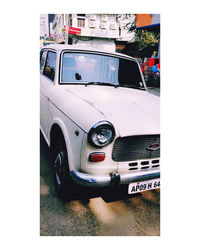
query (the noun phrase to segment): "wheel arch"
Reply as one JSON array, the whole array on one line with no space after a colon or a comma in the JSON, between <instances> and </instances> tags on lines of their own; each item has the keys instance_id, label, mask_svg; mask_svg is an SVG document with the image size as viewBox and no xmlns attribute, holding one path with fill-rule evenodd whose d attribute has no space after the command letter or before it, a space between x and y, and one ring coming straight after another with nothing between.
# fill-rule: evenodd
<instances>
[{"instance_id":1,"label":"wheel arch","mask_svg":"<svg viewBox=\"0 0 200 250\"><path fill-rule=\"evenodd\" d=\"M64 140L66 148L68 160L69 168L71 170L73 170L74 161L72 152L71 148L71 144L68 132L66 127L63 122L59 119L55 119L52 124L49 135L50 144L50 148L53 148L53 145L55 141L58 136L62 136Z\"/></svg>"}]
</instances>

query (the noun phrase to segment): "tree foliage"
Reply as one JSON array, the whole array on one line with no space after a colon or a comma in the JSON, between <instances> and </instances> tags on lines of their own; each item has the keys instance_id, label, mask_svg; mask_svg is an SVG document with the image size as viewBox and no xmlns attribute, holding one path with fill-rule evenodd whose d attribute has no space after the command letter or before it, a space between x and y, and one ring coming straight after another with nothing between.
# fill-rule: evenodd
<instances>
[{"instance_id":1,"label":"tree foliage","mask_svg":"<svg viewBox=\"0 0 200 250\"><path fill-rule=\"evenodd\" d=\"M159 42L159 34L155 32L151 31L143 30L136 30L136 33L135 42L139 43L138 44L138 49L141 51L146 48L150 46L151 47L158 46Z\"/></svg>"},{"instance_id":2,"label":"tree foliage","mask_svg":"<svg viewBox=\"0 0 200 250\"><path fill-rule=\"evenodd\" d=\"M129 32L135 32L135 41L131 44L128 45L123 52L130 55L137 57L143 57L141 58L147 57L151 57L152 53L156 50L157 51L158 49L160 37L160 32L144 30L145 29L136 29L136 21L135 21L130 24Z\"/></svg>"}]
</instances>

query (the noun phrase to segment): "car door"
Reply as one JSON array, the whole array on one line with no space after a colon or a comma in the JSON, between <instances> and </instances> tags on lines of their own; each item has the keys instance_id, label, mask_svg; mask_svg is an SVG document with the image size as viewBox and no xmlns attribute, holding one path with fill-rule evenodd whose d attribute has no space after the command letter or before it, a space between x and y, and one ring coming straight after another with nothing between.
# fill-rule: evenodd
<instances>
[{"instance_id":1,"label":"car door","mask_svg":"<svg viewBox=\"0 0 200 250\"><path fill-rule=\"evenodd\" d=\"M49 97L51 92L55 86L54 82L55 78L56 68L56 58L57 56L55 51L47 50L43 50L41 56L41 65L42 65L40 69L40 123L41 129L45 137L46 135L47 137L49 127L48 124L49 110L49 106L48 101L49 103Z\"/></svg>"}]
</instances>

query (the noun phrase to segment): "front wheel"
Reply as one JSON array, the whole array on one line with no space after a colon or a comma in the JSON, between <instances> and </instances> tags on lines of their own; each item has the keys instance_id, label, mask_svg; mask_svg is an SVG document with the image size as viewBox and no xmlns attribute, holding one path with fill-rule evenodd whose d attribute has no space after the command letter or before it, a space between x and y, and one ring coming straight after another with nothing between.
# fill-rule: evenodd
<instances>
[{"instance_id":1,"label":"front wheel","mask_svg":"<svg viewBox=\"0 0 200 250\"><path fill-rule=\"evenodd\" d=\"M68 162L67 152L65 144L64 138L60 137L54 142L53 149L53 163L52 161L53 167L55 186L56 190L60 199L65 200L69 200L73 199L74 188L74 184L70 177L69 167Z\"/></svg>"}]
</instances>

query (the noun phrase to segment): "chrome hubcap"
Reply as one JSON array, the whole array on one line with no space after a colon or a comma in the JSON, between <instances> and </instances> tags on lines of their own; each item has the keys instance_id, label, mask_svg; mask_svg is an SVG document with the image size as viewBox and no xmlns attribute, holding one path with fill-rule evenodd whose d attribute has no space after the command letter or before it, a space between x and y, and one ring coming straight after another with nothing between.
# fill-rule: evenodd
<instances>
[{"instance_id":1,"label":"chrome hubcap","mask_svg":"<svg viewBox=\"0 0 200 250\"><path fill-rule=\"evenodd\" d=\"M62 176L63 160L63 152L59 152L56 157L54 164L55 175L56 179L58 185L60 186L62 182Z\"/></svg>"}]
</instances>

